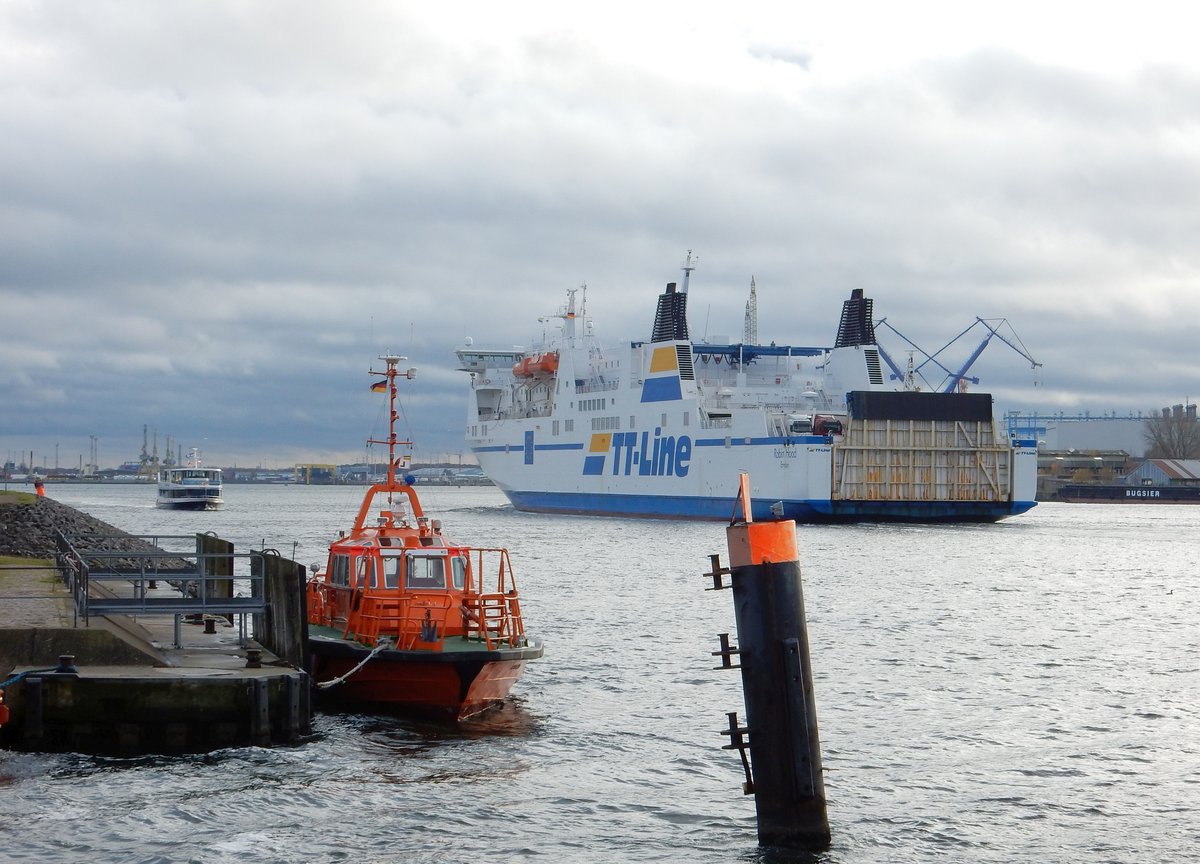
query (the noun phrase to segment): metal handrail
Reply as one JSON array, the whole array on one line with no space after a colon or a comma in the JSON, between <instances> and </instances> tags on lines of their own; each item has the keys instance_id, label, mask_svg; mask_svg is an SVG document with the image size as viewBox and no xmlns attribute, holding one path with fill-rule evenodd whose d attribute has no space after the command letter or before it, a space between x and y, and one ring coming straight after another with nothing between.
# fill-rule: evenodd
<instances>
[{"instance_id":1,"label":"metal handrail","mask_svg":"<svg viewBox=\"0 0 1200 864\"><path fill-rule=\"evenodd\" d=\"M254 559L264 555L264 551L208 553L199 552L200 540L194 535L110 535L90 534L68 539L61 531L55 530L56 562L73 599L77 616L81 615L86 623L92 614L105 615L222 615L266 612L267 605L262 588L262 569L251 566L251 576L237 576L238 581L251 581L251 596L216 596L212 583L234 579L233 574L213 574L206 562L242 558ZM92 542L113 538L142 540L159 551L135 551L80 547L80 541ZM195 552L164 551L157 544L163 540L192 539L196 544ZM157 589L159 582L163 582L179 593L153 597L146 592Z\"/></svg>"}]
</instances>

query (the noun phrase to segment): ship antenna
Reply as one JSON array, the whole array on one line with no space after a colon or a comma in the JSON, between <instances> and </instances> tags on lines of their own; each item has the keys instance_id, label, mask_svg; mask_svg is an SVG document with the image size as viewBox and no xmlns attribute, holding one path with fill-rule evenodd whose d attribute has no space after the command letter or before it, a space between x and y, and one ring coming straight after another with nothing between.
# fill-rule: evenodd
<instances>
[{"instance_id":1,"label":"ship antenna","mask_svg":"<svg viewBox=\"0 0 1200 864\"><path fill-rule=\"evenodd\" d=\"M698 261L698 255L694 260L690 248L687 252L687 258L681 268L684 274L682 292L686 293L688 290L690 274L696 268L693 261Z\"/></svg>"},{"instance_id":2,"label":"ship antenna","mask_svg":"<svg viewBox=\"0 0 1200 864\"><path fill-rule=\"evenodd\" d=\"M372 375L384 374L386 378L386 385L389 398L389 417L388 436L386 440L368 439L368 444L388 444L388 460L387 485L389 492L388 500L391 501L391 491L397 484L396 473L404 457L397 458L396 453L397 444L412 448L412 441L398 441L396 430L396 422L399 416L396 406L397 391L396 378L402 375L411 380L415 375L415 369L410 368L403 372L398 371L399 362L408 358L398 355L386 354L379 357L386 362L386 372L380 373L372 371Z\"/></svg>"}]
</instances>

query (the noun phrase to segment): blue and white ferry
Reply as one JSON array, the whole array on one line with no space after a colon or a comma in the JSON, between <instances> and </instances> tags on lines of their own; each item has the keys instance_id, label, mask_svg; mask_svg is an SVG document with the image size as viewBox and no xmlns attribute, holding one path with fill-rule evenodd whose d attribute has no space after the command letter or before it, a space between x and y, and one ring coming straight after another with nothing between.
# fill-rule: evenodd
<instances>
[{"instance_id":1,"label":"blue and white ferry","mask_svg":"<svg viewBox=\"0 0 1200 864\"><path fill-rule=\"evenodd\" d=\"M534 349L488 350L469 344L456 352L460 369L471 376L465 440L485 473L519 510L551 513L726 520L734 514L740 472L749 473L756 518L784 517L799 521L995 521L1035 507L1037 448L1035 440L1009 440L996 427L990 394L907 390L903 381L887 383L872 319L872 301L856 289L845 303L833 348L711 343L690 339L685 314L692 263L689 255L681 287L672 281L659 297L651 338L610 351L598 343L587 315L585 289L570 289L554 333Z\"/></svg>"}]
</instances>

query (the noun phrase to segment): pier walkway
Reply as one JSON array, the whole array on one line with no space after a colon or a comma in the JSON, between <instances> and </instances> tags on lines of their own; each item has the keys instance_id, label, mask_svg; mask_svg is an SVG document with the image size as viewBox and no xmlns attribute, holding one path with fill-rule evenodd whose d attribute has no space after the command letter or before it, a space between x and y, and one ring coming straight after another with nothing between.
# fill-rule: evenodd
<instances>
[{"instance_id":1,"label":"pier walkway","mask_svg":"<svg viewBox=\"0 0 1200 864\"><path fill-rule=\"evenodd\" d=\"M232 544L223 552L114 553L87 549L64 538L57 560L7 559L0 563L0 683L9 682L3 697L11 716L0 732L0 745L14 749L124 754L207 751L218 747L294 743L308 733L311 719L309 680L292 650L293 662L278 657L249 634L252 629L268 629L276 612L263 572L277 570L280 560L253 565L255 585L249 596L234 595ZM199 548L225 541L197 534L190 538Z\"/></svg>"}]
</instances>

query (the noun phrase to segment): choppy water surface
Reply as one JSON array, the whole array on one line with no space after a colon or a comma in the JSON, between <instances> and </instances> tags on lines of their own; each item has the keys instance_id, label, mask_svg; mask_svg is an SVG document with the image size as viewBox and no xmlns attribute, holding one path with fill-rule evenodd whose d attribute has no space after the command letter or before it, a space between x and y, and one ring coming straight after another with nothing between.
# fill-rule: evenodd
<instances>
[{"instance_id":1,"label":"choppy water surface","mask_svg":"<svg viewBox=\"0 0 1200 864\"><path fill-rule=\"evenodd\" d=\"M725 711L743 711L738 673L713 670L717 632L735 632L731 593L705 591L709 553L726 554L723 525L536 516L512 511L495 489L430 489L423 499L453 537L512 550L529 629L545 637L546 657L530 665L509 706L458 730L369 714L317 714L314 740L296 748L232 750L188 758L99 759L74 755L0 754L0 845L7 860L71 862L273 862L686 861L690 864L792 860L757 847L753 798L741 796L741 762L724 745ZM1200 581L1195 564L1200 506L1042 505L1029 514L994 526L802 526L798 529L833 843L820 862L1183 862L1200 846ZM229 486L225 511L196 514L155 510L153 487L54 486L50 495L135 534L214 531L246 551L263 543L305 563L323 559L323 543L354 516L361 489Z\"/></svg>"}]
</instances>

